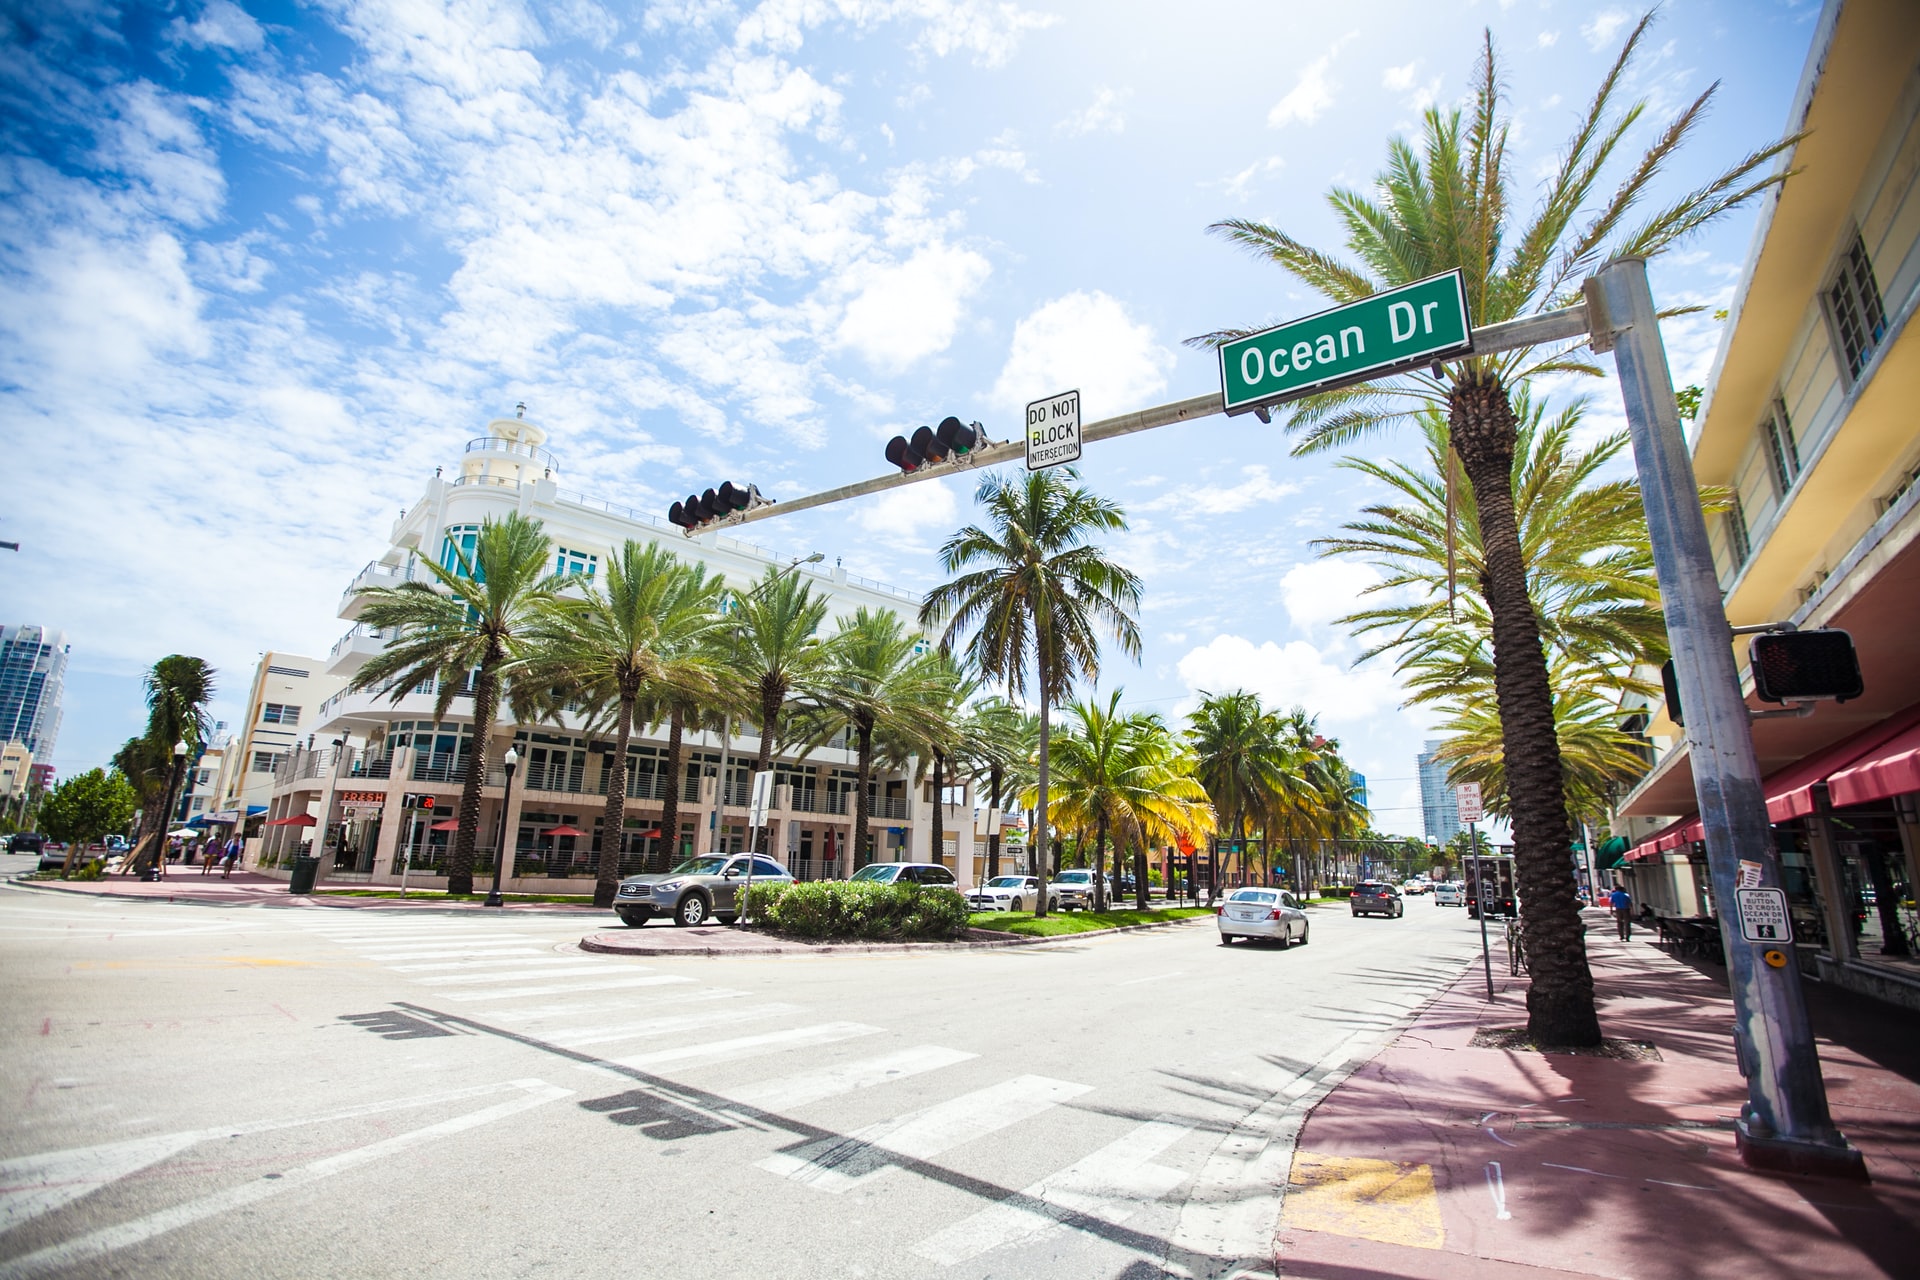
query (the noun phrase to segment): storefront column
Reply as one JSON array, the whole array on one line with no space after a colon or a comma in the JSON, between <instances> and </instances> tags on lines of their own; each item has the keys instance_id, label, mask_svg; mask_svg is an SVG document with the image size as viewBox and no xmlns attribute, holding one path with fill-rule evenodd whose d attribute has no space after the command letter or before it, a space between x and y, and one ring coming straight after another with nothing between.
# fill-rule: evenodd
<instances>
[{"instance_id":1,"label":"storefront column","mask_svg":"<svg viewBox=\"0 0 1920 1280\"><path fill-rule=\"evenodd\" d=\"M373 881L378 882L388 880L397 881L399 877L392 870L394 860L407 836L413 815L404 808L405 782L411 769L412 747L398 747L393 754L390 775L386 782L386 797L381 812L381 825L374 858Z\"/></svg>"},{"instance_id":2,"label":"storefront column","mask_svg":"<svg viewBox=\"0 0 1920 1280\"><path fill-rule=\"evenodd\" d=\"M1824 806L1807 818L1809 854L1814 870L1817 890L1827 927L1830 955L1838 963L1858 958L1853 920L1849 916L1845 892L1845 883L1827 811Z\"/></svg>"}]
</instances>

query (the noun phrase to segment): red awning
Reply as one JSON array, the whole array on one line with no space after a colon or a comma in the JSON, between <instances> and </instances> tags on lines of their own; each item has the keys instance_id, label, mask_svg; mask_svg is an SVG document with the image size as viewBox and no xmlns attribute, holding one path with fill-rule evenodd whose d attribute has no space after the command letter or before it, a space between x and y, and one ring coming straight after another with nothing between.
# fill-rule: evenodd
<instances>
[{"instance_id":1,"label":"red awning","mask_svg":"<svg viewBox=\"0 0 1920 1280\"><path fill-rule=\"evenodd\" d=\"M1770 821L1780 823L1815 812L1814 787L1880 756L1880 750L1920 726L1920 705L1890 717L1831 746L1770 777L1764 784ZM1835 796L1833 805L1856 804L1898 792L1876 791L1871 796L1843 801ZM1900 790L1920 789L1906 786Z\"/></svg>"},{"instance_id":2,"label":"red awning","mask_svg":"<svg viewBox=\"0 0 1920 1280\"><path fill-rule=\"evenodd\" d=\"M659 838L662 834L660 828L655 828L635 833L638 838Z\"/></svg>"},{"instance_id":3,"label":"red awning","mask_svg":"<svg viewBox=\"0 0 1920 1280\"><path fill-rule=\"evenodd\" d=\"M430 830L437 831L451 831L459 829L460 823L458 819L446 819L431 825Z\"/></svg>"},{"instance_id":4,"label":"red awning","mask_svg":"<svg viewBox=\"0 0 1920 1280\"><path fill-rule=\"evenodd\" d=\"M1664 852L1703 838L1703 826L1696 818L1688 817L1676 821L1640 842L1625 855L1625 861L1644 861Z\"/></svg>"},{"instance_id":5,"label":"red awning","mask_svg":"<svg viewBox=\"0 0 1920 1280\"><path fill-rule=\"evenodd\" d=\"M1915 725L1878 748L1847 769L1832 774L1828 779L1831 803L1837 808L1868 803L1906 793L1920 792L1920 725Z\"/></svg>"},{"instance_id":6,"label":"red awning","mask_svg":"<svg viewBox=\"0 0 1920 1280\"><path fill-rule=\"evenodd\" d=\"M271 826L299 826L308 827L317 825L317 819L311 815L303 813L269 821L264 825Z\"/></svg>"}]
</instances>

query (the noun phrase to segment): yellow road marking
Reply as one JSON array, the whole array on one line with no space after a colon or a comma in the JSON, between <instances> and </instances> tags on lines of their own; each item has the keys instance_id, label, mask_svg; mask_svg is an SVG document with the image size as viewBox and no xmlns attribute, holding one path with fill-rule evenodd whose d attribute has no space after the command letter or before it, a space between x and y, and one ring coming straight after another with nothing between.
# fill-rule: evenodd
<instances>
[{"instance_id":1,"label":"yellow road marking","mask_svg":"<svg viewBox=\"0 0 1920 1280\"><path fill-rule=\"evenodd\" d=\"M1438 1249L1444 1246L1444 1231L1430 1166L1366 1158L1295 1153L1284 1208L1284 1226L1411 1247Z\"/></svg>"}]
</instances>

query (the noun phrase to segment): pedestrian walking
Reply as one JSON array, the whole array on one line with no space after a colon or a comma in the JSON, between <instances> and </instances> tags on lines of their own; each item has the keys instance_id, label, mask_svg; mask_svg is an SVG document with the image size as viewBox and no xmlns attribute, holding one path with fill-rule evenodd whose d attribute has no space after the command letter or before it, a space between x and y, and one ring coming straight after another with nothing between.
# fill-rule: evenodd
<instances>
[{"instance_id":1,"label":"pedestrian walking","mask_svg":"<svg viewBox=\"0 0 1920 1280\"><path fill-rule=\"evenodd\" d=\"M204 848L201 862L202 876L208 875L214 865L224 854L224 843L216 839L209 839Z\"/></svg>"},{"instance_id":2,"label":"pedestrian walking","mask_svg":"<svg viewBox=\"0 0 1920 1280\"><path fill-rule=\"evenodd\" d=\"M1609 897L1609 904L1616 921L1618 938L1623 941L1631 939L1632 915L1632 897L1623 886L1617 885Z\"/></svg>"},{"instance_id":3,"label":"pedestrian walking","mask_svg":"<svg viewBox=\"0 0 1920 1280\"><path fill-rule=\"evenodd\" d=\"M241 856L243 845L239 837L236 835L228 839L223 862L223 878L230 878L231 872Z\"/></svg>"}]
</instances>

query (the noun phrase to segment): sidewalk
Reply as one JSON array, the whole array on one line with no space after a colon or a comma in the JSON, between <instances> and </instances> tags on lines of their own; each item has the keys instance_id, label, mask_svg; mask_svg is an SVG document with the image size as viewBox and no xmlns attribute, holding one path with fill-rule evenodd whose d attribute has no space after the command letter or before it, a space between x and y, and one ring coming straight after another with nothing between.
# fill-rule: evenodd
<instances>
[{"instance_id":1,"label":"sidewalk","mask_svg":"<svg viewBox=\"0 0 1920 1280\"><path fill-rule=\"evenodd\" d=\"M1502 945L1494 940L1496 1002L1489 1008L1479 961L1391 1045L1327 1096L1301 1129L1276 1243L1278 1275L1315 1280L1470 1277L1505 1280L1561 1274L1661 1280L1731 1277L1847 1278L1920 1275L1920 1031L1901 1010L1814 983L1807 988L1831 1105L1839 1127L1865 1155L1873 1185L1759 1176L1740 1163L1730 1126L1747 1093L1731 1054L1731 1004L1718 966L1690 967L1655 948L1651 936L1618 943L1608 917L1593 912L1587 941L1607 1037L1652 1043L1659 1061L1472 1047L1476 1029L1523 1027L1525 978L1507 979Z\"/></svg>"},{"instance_id":2,"label":"sidewalk","mask_svg":"<svg viewBox=\"0 0 1920 1280\"><path fill-rule=\"evenodd\" d=\"M10 882L21 888L106 897L223 906L260 906L306 908L350 908L371 910L463 912L470 911L500 911L587 915L606 919L610 912L584 904L508 902L503 908L486 909L480 901L449 901L441 893L420 891L410 898L289 894L287 879L237 871L225 879L217 872L202 877L197 868L185 871L173 869L160 881L142 881L132 876L112 875L95 881L17 880Z\"/></svg>"}]
</instances>

